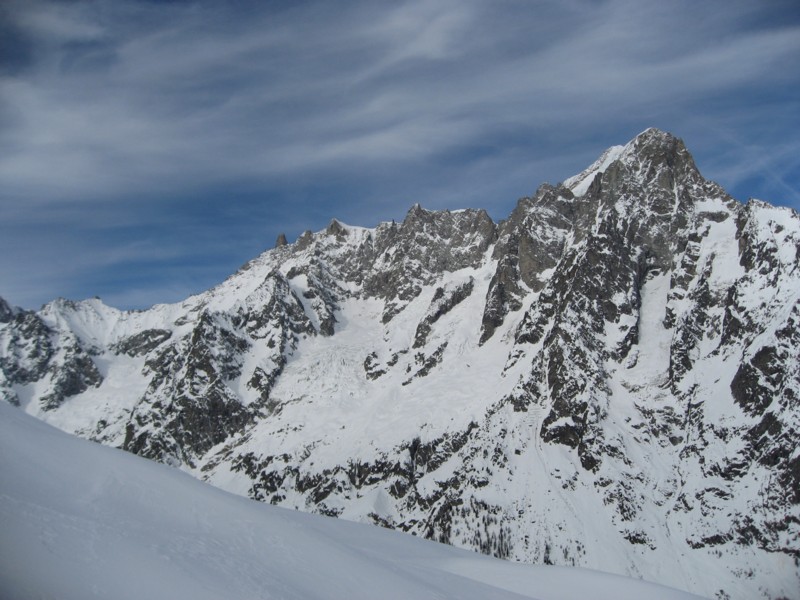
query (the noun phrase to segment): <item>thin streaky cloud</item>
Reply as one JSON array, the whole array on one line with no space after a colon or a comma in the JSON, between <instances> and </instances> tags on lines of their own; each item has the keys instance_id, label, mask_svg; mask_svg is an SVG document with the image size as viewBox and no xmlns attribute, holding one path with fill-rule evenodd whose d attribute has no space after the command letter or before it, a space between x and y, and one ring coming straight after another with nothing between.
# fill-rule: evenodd
<instances>
[{"instance_id":1,"label":"thin streaky cloud","mask_svg":"<svg viewBox=\"0 0 800 600\"><path fill-rule=\"evenodd\" d=\"M609 35L573 36L545 51L510 63L512 70L500 68L486 77L481 88L473 89L473 78L458 73L445 85L421 86L405 85L388 93L369 87L370 78L361 73L363 91L356 90L346 103L327 105L325 109L291 116L302 126L287 128L265 116L264 133L282 144L278 160L258 160L252 166L250 175L310 167L351 158L375 159L376 147L383 146L386 157L438 153L490 128L497 109L529 97L531 110L560 122L585 116L561 111L573 94L588 94L608 104L661 95L663 86L674 89L674 74L682 74L682 86L676 91L684 97L738 83L774 55L786 52L787 43L800 38L789 30L767 45L763 35L752 46L762 49L759 57L743 38L732 54L724 48L638 67L618 60L611 44L602 43ZM195 171L208 173L211 159L196 148L196 140L206 137L211 148L219 144L235 151L227 160L214 161L216 174L230 169L230 176L247 176L248 156L255 156L250 143L237 143L245 123L234 114L235 102L220 91L210 104L176 116L172 106L191 107L197 92L191 81L212 79L221 66L237 63L243 53L260 53L265 47L254 40L269 35L199 42L173 30L129 43L139 49L120 62L123 89L143 83L183 79L183 83L166 83L172 90L154 85L156 97L140 99L140 106L127 104L123 94L107 93L94 102L62 105L59 96L42 105L22 96L16 104L30 107L35 116L27 120L45 124L28 137L47 159L47 149L80 140L70 159L46 160L52 177L61 175L69 188L91 180L88 176L93 167L113 182L115 154L129 172L157 173L157 180L174 171L179 178ZM453 44L442 41L447 35L434 17L431 35L417 34L400 54L441 58ZM326 88L329 80L349 75L346 68L319 83L302 83L298 89L288 86L284 98L287 103ZM269 81L244 83L248 92L256 91L262 100L249 110L267 112L281 100L271 100ZM9 162L6 171L16 173L27 184L39 174L32 165ZM389 56L370 66L375 77L397 58ZM467 18L448 17L467 31ZM473 117L469 122L452 117L465 112ZM420 35L437 41L414 45ZM429 136L425 132L433 125L442 131ZM268 153L276 149L267 142L261 147ZM719 68L735 62L738 70ZM414 25L426 14L406 21ZM137 75L137 69L148 77L143 82ZM478 112L486 115L483 120L473 118ZM63 108L50 110L57 102ZM353 130L340 127L349 123Z\"/></svg>"},{"instance_id":2,"label":"thin streaky cloud","mask_svg":"<svg viewBox=\"0 0 800 600\"><path fill-rule=\"evenodd\" d=\"M246 260L262 238L271 242L277 231L310 229L334 216L365 226L401 215L416 200L441 209L480 205L502 219L518 197L530 193L543 181L555 182L581 170L607 146L623 142L650 125L684 136L704 171L738 197L780 194L772 200L799 204L796 142L800 47L800 17L789 2L656 2L652 0L571 0L567 2L465 1L374 3L140 2L136 0L56 2L7 0L0 27L14 43L0 72L0 215L6 247L21 249L28 272L51 272L45 258L72 256L70 271L75 285L114 268L92 260L87 249L148 264L131 275L164 273L201 255L195 240L216 239L221 218L232 239L253 240L252 245L220 245L217 255L231 267L210 272L205 282L212 283ZM8 251L0 260L0 284L22 290L16 302L33 303L60 293L64 280L28 279ZM160 264L142 241L171 228L174 232ZM46 234L59 221L64 229L56 245ZM180 228L188 210L194 229ZM92 242L81 240L88 223ZM259 216L238 221L231 214ZM139 291L159 288L135 283Z\"/></svg>"}]
</instances>

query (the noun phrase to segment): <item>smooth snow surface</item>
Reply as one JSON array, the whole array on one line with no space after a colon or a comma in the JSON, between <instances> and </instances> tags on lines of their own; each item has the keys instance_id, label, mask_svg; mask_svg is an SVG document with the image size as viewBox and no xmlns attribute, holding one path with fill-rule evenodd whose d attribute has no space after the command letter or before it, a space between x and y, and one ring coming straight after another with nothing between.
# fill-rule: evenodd
<instances>
[{"instance_id":1,"label":"smooth snow surface","mask_svg":"<svg viewBox=\"0 0 800 600\"><path fill-rule=\"evenodd\" d=\"M3 600L42 599L204 599L423 598L656 599L688 599L696 596L637 580L576 568L532 566L502 561L378 528L275 508L226 493L176 470L68 435L0 402L0 589Z\"/></svg>"}]
</instances>

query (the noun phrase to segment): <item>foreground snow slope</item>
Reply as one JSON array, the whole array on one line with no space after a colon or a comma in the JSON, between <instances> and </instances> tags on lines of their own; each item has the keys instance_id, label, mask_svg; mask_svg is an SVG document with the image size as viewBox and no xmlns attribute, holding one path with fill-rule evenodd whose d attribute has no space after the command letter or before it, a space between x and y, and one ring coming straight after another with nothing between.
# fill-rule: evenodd
<instances>
[{"instance_id":1,"label":"foreground snow slope","mask_svg":"<svg viewBox=\"0 0 800 600\"><path fill-rule=\"evenodd\" d=\"M580 569L528 566L506 562L382 529L271 507L224 492L171 468L70 436L5 404L0 404L0 584L3 599L56 598L61 600L93 598L207 599L264 598L584 598L692 598L686 593L631 579Z\"/></svg>"}]
</instances>

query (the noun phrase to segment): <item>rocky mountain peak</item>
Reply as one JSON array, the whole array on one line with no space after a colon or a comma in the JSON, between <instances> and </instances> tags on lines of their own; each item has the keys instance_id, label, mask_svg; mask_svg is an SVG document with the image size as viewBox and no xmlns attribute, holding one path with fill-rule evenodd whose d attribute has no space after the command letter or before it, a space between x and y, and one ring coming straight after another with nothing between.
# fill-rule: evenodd
<instances>
[{"instance_id":1,"label":"rocky mountain peak","mask_svg":"<svg viewBox=\"0 0 800 600\"><path fill-rule=\"evenodd\" d=\"M685 147L681 139L676 137L672 133L664 131L654 127L650 127L641 132L625 145L624 148L633 152L641 152L641 148L650 147L670 148L679 147L685 151Z\"/></svg>"},{"instance_id":2,"label":"rocky mountain peak","mask_svg":"<svg viewBox=\"0 0 800 600\"><path fill-rule=\"evenodd\" d=\"M342 241L346 238L348 233L347 229L341 222L336 219L332 219L326 230L327 235L335 237L337 240Z\"/></svg>"},{"instance_id":3,"label":"rocky mountain peak","mask_svg":"<svg viewBox=\"0 0 800 600\"><path fill-rule=\"evenodd\" d=\"M0 296L0 323L8 323L12 319L14 315L14 311L12 307Z\"/></svg>"},{"instance_id":4,"label":"rocky mountain peak","mask_svg":"<svg viewBox=\"0 0 800 600\"><path fill-rule=\"evenodd\" d=\"M636 181L642 189L654 186L663 189L670 189L681 183L694 182L702 179L692 157L681 139L661 130L650 128L641 133L624 146L613 146L608 149L587 169L562 183L577 197L582 197L593 185L597 196L597 186L604 185L604 189L613 193L613 189L624 182L629 186ZM608 173L604 182L601 176Z\"/></svg>"},{"instance_id":5,"label":"rocky mountain peak","mask_svg":"<svg viewBox=\"0 0 800 600\"><path fill-rule=\"evenodd\" d=\"M401 226L401 230L407 234L416 235L422 234L440 239L453 240L465 235L474 235L485 241L479 242L483 245L493 240L495 225L488 213L483 209L439 210L429 210L422 208L420 204L415 204L408 212Z\"/></svg>"},{"instance_id":6,"label":"rocky mountain peak","mask_svg":"<svg viewBox=\"0 0 800 600\"><path fill-rule=\"evenodd\" d=\"M681 139L660 130L651 128L640 134L625 146L617 160L626 165L633 176L637 177L643 186L654 186L665 189L673 188L680 185L685 185L703 180L692 157Z\"/></svg>"}]
</instances>

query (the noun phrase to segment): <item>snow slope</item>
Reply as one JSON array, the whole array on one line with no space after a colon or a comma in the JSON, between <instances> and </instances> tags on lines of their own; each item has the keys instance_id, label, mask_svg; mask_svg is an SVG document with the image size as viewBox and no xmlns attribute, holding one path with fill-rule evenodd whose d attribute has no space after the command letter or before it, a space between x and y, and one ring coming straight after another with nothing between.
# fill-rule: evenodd
<instances>
[{"instance_id":1,"label":"snow slope","mask_svg":"<svg viewBox=\"0 0 800 600\"><path fill-rule=\"evenodd\" d=\"M0 586L4 600L43 599L204 599L422 598L533 598L546 599L595 598L624 599L655 598L684 600L695 596L641 581L575 568L529 566L498 560L378 528L285 510L241 498L200 482L183 473L135 456L70 436L0 402Z\"/></svg>"}]
</instances>

